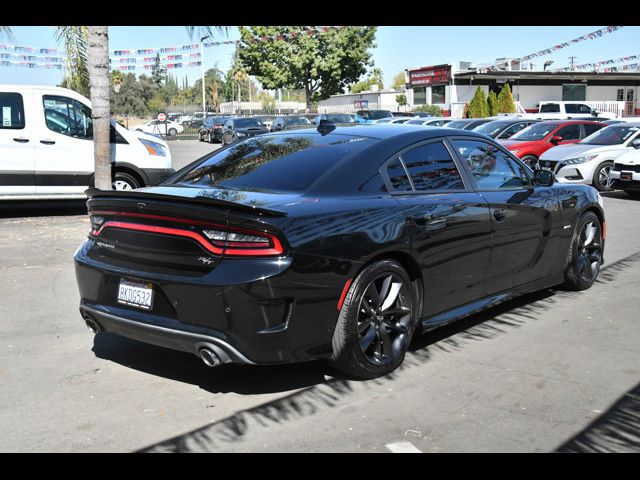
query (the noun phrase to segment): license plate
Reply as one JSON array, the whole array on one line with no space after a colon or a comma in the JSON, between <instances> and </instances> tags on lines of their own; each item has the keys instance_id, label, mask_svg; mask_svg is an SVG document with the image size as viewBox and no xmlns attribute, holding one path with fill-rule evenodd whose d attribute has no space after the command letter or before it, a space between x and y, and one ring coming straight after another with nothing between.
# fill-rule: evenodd
<instances>
[{"instance_id":1,"label":"license plate","mask_svg":"<svg viewBox=\"0 0 640 480\"><path fill-rule=\"evenodd\" d=\"M117 300L119 303L132 306L146 310L150 310L152 306L153 294L152 283L139 283L121 279L119 284Z\"/></svg>"},{"instance_id":2,"label":"license plate","mask_svg":"<svg viewBox=\"0 0 640 480\"><path fill-rule=\"evenodd\" d=\"M633 176L633 173L631 172L621 172L620 177L621 180L628 180L628 181L632 180Z\"/></svg>"}]
</instances>

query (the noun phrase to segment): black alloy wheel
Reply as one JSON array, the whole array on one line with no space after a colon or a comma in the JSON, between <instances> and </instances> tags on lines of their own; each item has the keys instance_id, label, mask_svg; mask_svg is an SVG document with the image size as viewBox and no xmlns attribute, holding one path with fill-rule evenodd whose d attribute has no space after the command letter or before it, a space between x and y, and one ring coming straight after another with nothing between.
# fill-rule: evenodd
<instances>
[{"instance_id":1,"label":"black alloy wheel","mask_svg":"<svg viewBox=\"0 0 640 480\"><path fill-rule=\"evenodd\" d=\"M363 378L371 378L386 374L394 369L403 361L417 322L415 285L400 264L392 260L384 260L375 263L364 269L353 282L346 296L340 313L333 340L333 355L330 361L335 368L350 375Z\"/></svg>"},{"instance_id":2,"label":"black alloy wheel","mask_svg":"<svg viewBox=\"0 0 640 480\"><path fill-rule=\"evenodd\" d=\"M591 212L587 212L581 217L574 234L569 253L569 261L565 273L566 286L573 290L584 290L590 288L595 281L599 272L602 262L603 246L602 227L599 219L595 213Z\"/></svg>"},{"instance_id":3,"label":"black alloy wheel","mask_svg":"<svg viewBox=\"0 0 640 480\"><path fill-rule=\"evenodd\" d=\"M538 169L539 167L538 158L533 155L526 155L521 159L523 163L524 163L529 166L532 170Z\"/></svg>"}]
</instances>

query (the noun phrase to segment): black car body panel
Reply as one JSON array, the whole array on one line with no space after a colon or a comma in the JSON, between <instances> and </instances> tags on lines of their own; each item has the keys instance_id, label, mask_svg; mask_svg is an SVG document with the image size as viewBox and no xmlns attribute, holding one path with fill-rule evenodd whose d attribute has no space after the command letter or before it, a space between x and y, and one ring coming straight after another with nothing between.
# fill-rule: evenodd
<instances>
[{"instance_id":1,"label":"black car body panel","mask_svg":"<svg viewBox=\"0 0 640 480\"><path fill-rule=\"evenodd\" d=\"M478 141L519 162L498 144L482 135L453 129L357 125L322 134L314 130L273 133L231 145L193 163L160 186L125 192L88 191L93 230L75 256L76 274L80 291L82 315L104 330L195 354L203 344L219 350L224 362L283 363L329 357L341 299L350 283L367 264L384 257L399 260L421 288L420 318L427 329L438 326L527 291L556 285L562 281L567 249L579 215L589 208L605 220L596 190L588 186L559 184L497 191L477 188L456 142ZM434 144L446 149L461 178L454 189L396 191L389 172L396 158L415 147ZM293 145L293 166L315 156L322 162L334 154L337 160L321 168L298 189L234 185L272 167L274 181L281 182L277 169L286 167L286 156L270 160L261 153L271 151L280 145ZM121 279L151 284L154 294L152 308L146 311L116 301ZM210 229L257 236L255 252L245 257L242 248L206 240ZM245 155L251 148L258 152L255 161ZM227 179L219 179L225 168L232 170ZM428 176L426 181L440 181L438 176Z\"/></svg>"}]
</instances>

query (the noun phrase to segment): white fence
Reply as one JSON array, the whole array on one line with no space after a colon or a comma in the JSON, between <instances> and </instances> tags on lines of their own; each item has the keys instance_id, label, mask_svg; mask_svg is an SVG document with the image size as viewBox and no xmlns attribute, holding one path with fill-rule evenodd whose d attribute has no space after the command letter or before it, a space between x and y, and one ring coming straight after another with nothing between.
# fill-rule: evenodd
<instances>
[{"instance_id":1,"label":"white fence","mask_svg":"<svg viewBox=\"0 0 640 480\"><path fill-rule=\"evenodd\" d=\"M625 110L625 101L586 101L582 103L584 103L600 112L614 113L618 117L624 116Z\"/></svg>"}]
</instances>

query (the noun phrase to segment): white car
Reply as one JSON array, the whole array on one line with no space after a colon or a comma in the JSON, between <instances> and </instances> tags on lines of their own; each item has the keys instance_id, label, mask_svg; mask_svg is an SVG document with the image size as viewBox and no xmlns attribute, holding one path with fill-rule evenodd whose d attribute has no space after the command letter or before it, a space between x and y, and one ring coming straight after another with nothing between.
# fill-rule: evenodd
<instances>
[{"instance_id":1,"label":"white car","mask_svg":"<svg viewBox=\"0 0 640 480\"><path fill-rule=\"evenodd\" d=\"M418 117L388 117L386 118L379 119L373 121L373 124L403 124L410 120L414 118L420 118Z\"/></svg>"},{"instance_id":2,"label":"white car","mask_svg":"<svg viewBox=\"0 0 640 480\"><path fill-rule=\"evenodd\" d=\"M144 124L134 127L135 130L144 132L150 134L154 135L169 136L174 136L184 131L184 127L179 123L174 121L168 120L165 122L161 122L157 120L153 120Z\"/></svg>"},{"instance_id":3,"label":"white car","mask_svg":"<svg viewBox=\"0 0 640 480\"><path fill-rule=\"evenodd\" d=\"M637 150L632 150L617 158L611 172L611 177L614 188L618 188L635 197L640 196L640 144Z\"/></svg>"},{"instance_id":4,"label":"white car","mask_svg":"<svg viewBox=\"0 0 640 480\"><path fill-rule=\"evenodd\" d=\"M86 198L83 192L94 184L94 151L92 114L90 101L74 91L60 87L21 85L0 85L0 200L57 199ZM174 173L167 143L153 136L128 130L111 119L111 156L113 180L113 187L118 190L127 190L159 183Z\"/></svg>"},{"instance_id":5,"label":"white car","mask_svg":"<svg viewBox=\"0 0 640 480\"><path fill-rule=\"evenodd\" d=\"M418 118L413 118L406 122L405 125L420 125L434 127L439 127L443 126L452 121L452 118L448 117L416 117Z\"/></svg>"},{"instance_id":6,"label":"white car","mask_svg":"<svg viewBox=\"0 0 640 480\"><path fill-rule=\"evenodd\" d=\"M541 155L538 162L540 168L551 170L555 173L557 181L563 183L578 183L592 185L600 191L611 189L613 176L612 168L619 157L631 151L635 153L635 149L640 147L640 123L620 123L603 128L588 136L578 143L556 146L548 150Z\"/></svg>"}]
</instances>

